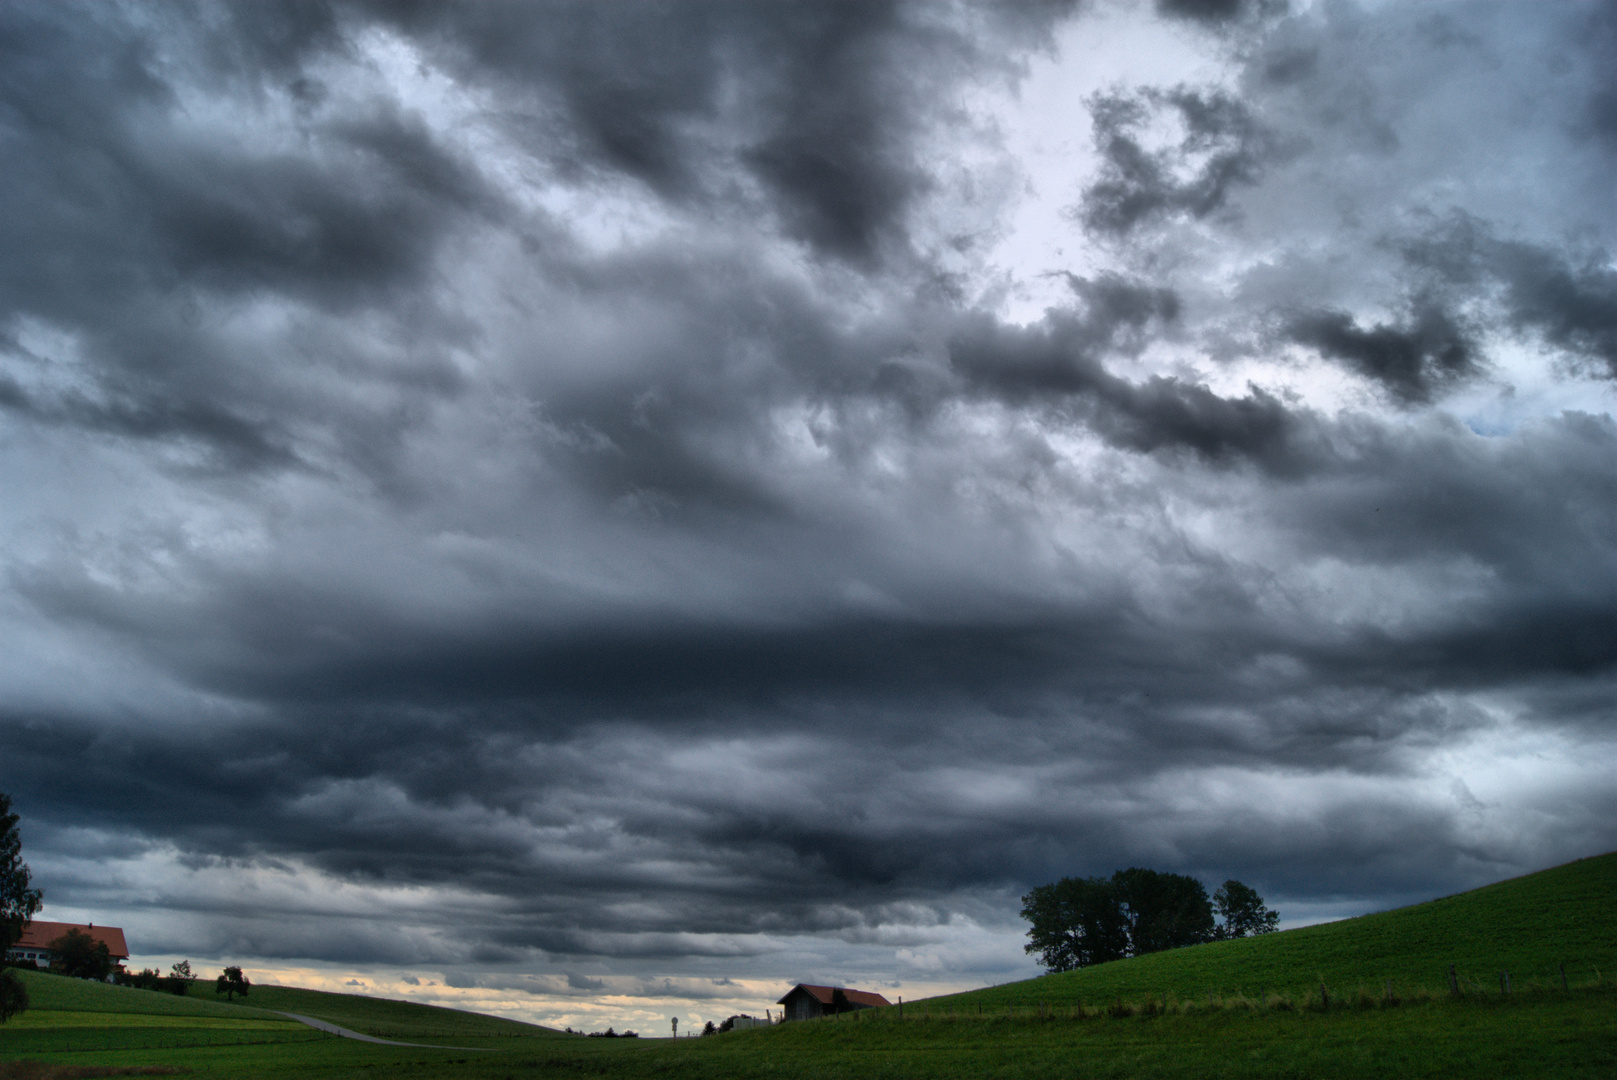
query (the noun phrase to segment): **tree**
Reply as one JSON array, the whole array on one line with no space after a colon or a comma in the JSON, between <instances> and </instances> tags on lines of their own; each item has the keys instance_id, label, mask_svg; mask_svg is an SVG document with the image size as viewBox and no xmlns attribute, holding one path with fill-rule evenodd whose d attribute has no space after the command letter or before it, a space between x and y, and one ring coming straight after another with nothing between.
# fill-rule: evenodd
<instances>
[{"instance_id":1,"label":"tree","mask_svg":"<svg viewBox=\"0 0 1617 1080\"><path fill-rule=\"evenodd\" d=\"M31 872L20 856L19 815L11 811L11 799L6 793L0 791L0 959L19 938L42 902L41 890L30 888Z\"/></svg>"},{"instance_id":2,"label":"tree","mask_svg":"<svg viewBox=\"0 0 1617 1080\"><path fill-rule=\"evenodd\" d=\"M223 993L227 995L227 1000L233 1000L234 995L248 996L250 987L250 981L243 973L240 967L233 966L224 968L223 972L216 980L216 993Z\"/></svg>"},{"instance_id":3,"label":"tree","mask_svg":"<svg viewBox=\"0 0 1617 1080\"><path fill-rule=\"evenodd\" d=\"M15 944L41 905L42 895L41 890L30 888L31 872L20 856L20 836L17 826L20 816L12 812L10 796L0 791L0 968L10 947ZM28 995L21 981L8 971L0 970L0 1024L28 1007Z\"/></svg>"},{"instance_id":4,"label":"tree","mask_svg":"<svg viewBox=\"0 0 1617 1080\"><path fill-rule=\"evenodd\" d=\"M1277 930L1279 917L1277 913L1268 909L1261 897L1255 890L1232 878L1226 881L1213 895L1213 904L1221 921L1215 932L1215 936L1222 939L1261 935Z\"/></svg>"},{"instance_id":5,"label":"tree","mask_svg":"<svg viewBox=\"0 0 1617 1080\"><path fill-rule=\"evenodd\" d=\"M1122 908L1127 931L1129 955L1138 955L1210 941L1214 936L1213 912L1205 887L1193 877L1138 868L1117 871L1112 880L1117 899Z\"/></svg>"},{"instance_id":6,"label":"tree","mask_svg":"<svg viewBox=\"0 0 1617 1080\"><path fill-rule=\"evenodd\" d=\"M70 977L100 981L104 981L113 971L115 966L107 945L75 927L48 944L52 954L51 967L53 971Z\"/></svg>"},{"instance_id":7,"label":"tree","mask_svg":"<svg viewBox=\"0 0 1617 1080\"><path fill-rule=\"evenodd\" d=\"M169 990L176 995L181 996L187 995L191 984L195 977L188 960L183 960L171 966L171 973L166 981Z\"/></svg>"},{"instance_id":8,"label":"tree","mask_svg":"<svg viewBox=\"0 0 1617 1080\"><path fill-rule=\"evenodd\" d=\"M1087 878L1064 878L1052 884L1037 887L1023 897L1022 917L1031 923L1025 952L1039 954L1041 964L1050 972L1066 971L1121 958L1126 955L1128 944L1127 930L1113 882L1097 877Z\"/></svg>"},{"instance_id":9,"label":"tree","mask_svg":"<svg viewBox=\"0 0 1617 1080\"><path fill-rule=\"evenodd\" d=\"M719 1030L712 1021L707 1020L701 1033L704 1037L717 1034Z\"/></svg>"}]
</instances>

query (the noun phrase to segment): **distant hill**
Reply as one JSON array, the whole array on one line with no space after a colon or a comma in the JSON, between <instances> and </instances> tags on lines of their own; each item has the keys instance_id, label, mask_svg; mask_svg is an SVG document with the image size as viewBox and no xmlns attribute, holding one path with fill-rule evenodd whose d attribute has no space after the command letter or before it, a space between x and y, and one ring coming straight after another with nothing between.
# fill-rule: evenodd
<instances>
[{"instance_id":1,"label":"distant hill","mask_svg":"<svg viewBox=\"0 0 1617 1080\"><path fill-rule=\"evenodd\" d=\"M281 1012L299 1013L369 1035L405 1041L421 1039L482 1039L567 1037L554 1029L493 1016L413 1002L268 985L253 986L248 996L229 1002L214 994L212 980L198 980L188 996L176 996L164 991L135 989L23 970L18 973L25 982L34 1012L108 1013L153 1016L188 1016L224 1019L250 1017L282 1019Z\"/></svg>"},{"instance_id":2,"label":"distant hill","mask_svg":"<svg viewBox=\"0 0 1617 1080\"><path fill-rule=\"evenodd\" d=\"M423 1039L468 1039L568 1037L564 1033L545 1027L474 1012L398 1000L267 985L252 987L249 1001L260 1008L295 1013L319 1019L365 1034L404 1041Z\"/></svg>"},{"instance_id":3,"label":"distant hill","mask_svg":"<svg viewBox=\"0 0 1617 1080\"><path fill-rule=\"evenodd\" d=\"M1448 966L1453 963L1460 977L1497 992L1500 972L1509 970L1513 986L1559 984L1562 963L1572 984L1617 976L1617 853L1610 853L1407 908L1257 937L1186 947L931 1000L926 1004L968 1012L1014 1006L1096 1004L1154 996L1192 999L1241 993L1252 996L1317 992L1321 980L1341 992L1361 986L1379 991L1389 978L1400 993L1418 986L1446 992Z\"/></svg>"}]
</instances>

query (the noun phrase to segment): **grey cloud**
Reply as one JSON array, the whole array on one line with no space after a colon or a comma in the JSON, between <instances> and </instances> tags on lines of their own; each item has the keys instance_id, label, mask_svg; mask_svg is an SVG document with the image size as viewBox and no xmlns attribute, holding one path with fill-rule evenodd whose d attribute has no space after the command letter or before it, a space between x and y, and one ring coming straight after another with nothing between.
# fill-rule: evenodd
<instances>
[{"instance_id":1,"label":"grey cloud","mask_svg":"<svg viewBox=\"0 0 1617 1080\"><path fill-rule=\"evenodd\" d=\"M1412 404L1427 404L1438 390L1473 374L1478 366L1475 347L1455 320L1435 304L1423 303L1404 325L1379 324L1362 330L1347 312L1325 311L1300 314L1290 319L1285 331L1292 341L1313 347L1384 386L1397 400Z\"/></svg>"},{"instance_id":2,"label":"grey cloud","mask_svg":"<svg viewBox=\"0 0 1617 1080\"><path fill-rule=\"evenodd\" d=\"M1253 4L1246 0L1156 0L1156 10L1166 17L1213 25L1237 21L1253 7L1268 8L1279 6L1271 2Z\"/></svg>"},{"instance_id":3,"label":"grey cloud","mask_svg":"<svg viewBox=\"0 0 1617 1080\"><path fill-rule=\"evenodd\" d=\"M134 439L176 441L198 445L215 457L217 470L230 473L296 465L298 460L288 447L285 436L268 425L252 422L208 402L141 400L133 395L105 402L94 401L81 394L63 394L53 401L31 396L13 380L0 378L0 407L38 423L73 427L91 432Z\"/></svg>"},{"instance_id":4,"label":"grey cloud","mask_svg":"<svg viewBox=\"0 0 1617 1080\"><path fill-rule=\"evenodd\" d=\"M1458 215L1424 235L1407 241L1404 251L1407 261L1442 284L1460 291L1496 293L1505 323L1520 332L1537 332L1545 342L1610 377L1617 377L1617 271L1601 263L1598 253L1559 252L1544 245L1498 239L1486 224L1466 215Z\"/></svg>"},{"instance_id":5,"label":"grey cloud","mask_svg":"<svg viewBox=\"0 0 1617 1080\"><path fill-rule=\"evenodd\" d=\"M1148 89L1134 93L1107 93L1090 100L1095 143L1106 163L1101 177L1085 189L1078 213L1084 224L1096 233L1121 237L1157 219L1182 214L1201 219L1225 208L1232 189L1256 182L1275 149L1271 137L1242 101L1219 91L1204 92L1182 86L1167 90ZM1177 144L1152 152L1142 141L1142 130L1165 114L1176 115L1185 132ZM1192 175L1179 179L1180 167L1189 165Z\"/></svg>"},{"instance_id":6,"label":"grey cloud","mask_svg":"<svg viewBox=\"0 0 1617 1080\"><path fill-rule=\"evenodd\" d=\"M949 347L952 366L975 388L988 389L1020 402L1039 401L1056 406L1067 400L1078 402L1080 419L1114 446L1144 452L1183 451L1210 462L1254 462L1274 472L1287 473L1304 466L1309 456L1306 434L1313 422L1257 387L1244 398L1223 398L1206 388L1171 377L1155 376L1138 385L1108 372L1101 361L1110 353L1127 354L1130 340L1139 338L1154 324L1174 321L1179 305L1173 292L1113 280L1075 283L1076 290L1089 301L1083 317L1051 317L1041 326L1018 330L982 322L960 333Z\"/></svg>"},{"instance_id":7,"label":"grey cloud","mask_svg":"<svg viewBox=\"0 0 1617 1080\"><path fill-rule=\"evenodd\" d=\"M634 176L669 198L688 200L734 199L736 186L709 179L711 161L733 158L762 184L789 232L827 254L866 264L906 242L903 214L912 197L929 183L914 157L913 136L932 108L929 92L976 68L995 67L994 47L1022 47L1039 40L1070 4L1028 4L981 20L991 38L980 42L920 5L836 2L759 7L744 3L711 3L670 7L654 4L481 5L475 13L449 13L422 6L383 8L381 13L459 65L499 72L527 91L541 86L571 121L570 149L586 161ZM734 78L748 85L739 125L750 134L739 145L713 144L694 132L724 117L726 82Z\"/></svg>"}]
</instances>

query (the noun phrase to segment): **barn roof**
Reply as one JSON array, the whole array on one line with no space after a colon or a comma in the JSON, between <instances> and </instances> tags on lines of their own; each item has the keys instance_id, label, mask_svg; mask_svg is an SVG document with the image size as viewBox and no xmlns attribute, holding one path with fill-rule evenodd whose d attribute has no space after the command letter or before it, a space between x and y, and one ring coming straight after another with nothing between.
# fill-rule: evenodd
<instances>
[{"instance_id":1,"label":"barn roof","mask_svg":"<svg viewBox=\"0 0 1617 1080\"><path fill-rule=\"evenodd\" d=\"M130 956L122 928L32 920L12 948L48 948L51 942L65 935L71 930L77 930L106 945L113 960L126 960Z\"/></svg>"},{"instance_id":2,"label":"barn roof","mask_svg":"<svg viewBox=\"0 0 1617 1080\"><path fill-rule=\"evenodd\" d=\"M841 989L849 1003L874 1007L892 1004L880 994L859 990L807 984L798 984L776 1003L784 1004L789 997L798 990L804 991L824 1005L830 1006L834 991Z\"/></svg>"}]
</instances>

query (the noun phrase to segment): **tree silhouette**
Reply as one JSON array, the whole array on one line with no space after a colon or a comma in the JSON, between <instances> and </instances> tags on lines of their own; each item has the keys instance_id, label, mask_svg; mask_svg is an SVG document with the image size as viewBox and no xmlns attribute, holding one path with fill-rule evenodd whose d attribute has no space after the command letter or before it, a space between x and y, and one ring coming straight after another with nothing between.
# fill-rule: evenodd
<instances>
[{"instance_id":1,"label":"tree silhouette","mask_svg":"<svg viewBox=\"0 0 1617 1080\"><path fill-rule=\"evenodd\" d=\"M243 996L248 996L250 985L250 980L244 976L240 967L232 966L224 969L222 974L216 979L216 993L225 993L229 1001L238 993Z\"/></svg>"},{"instance_id":2,"label":"tree silhouette","mask_svg":"<svg viewBox=\"0 0 1617 1080\"><path fill-rule=\"evenodd\" d=\"M1226 881L1213 895L1213 905L1222 921L1215 933L1219 939L1236 938L1265 934L1277 930L1279 914L1268 909L1256 891L1238 881L1232 879Z\"/></svg>"},{"instance_id":3,"label":"tree silhouette","mask_svg":"<svg viewBox=\"0 0 1617 1080\"><path fill-rule=\"evenodd\" d=\"M42 902L42 891L30 887L31 872L20 856L20 836L17 826L20 816L12 812L10 796L0 791L0 966L10 948L18 940ZM0 970L0 1024L28 1007L28 995L22 982L9 972Z\"/></svg>"}]
</instances>

